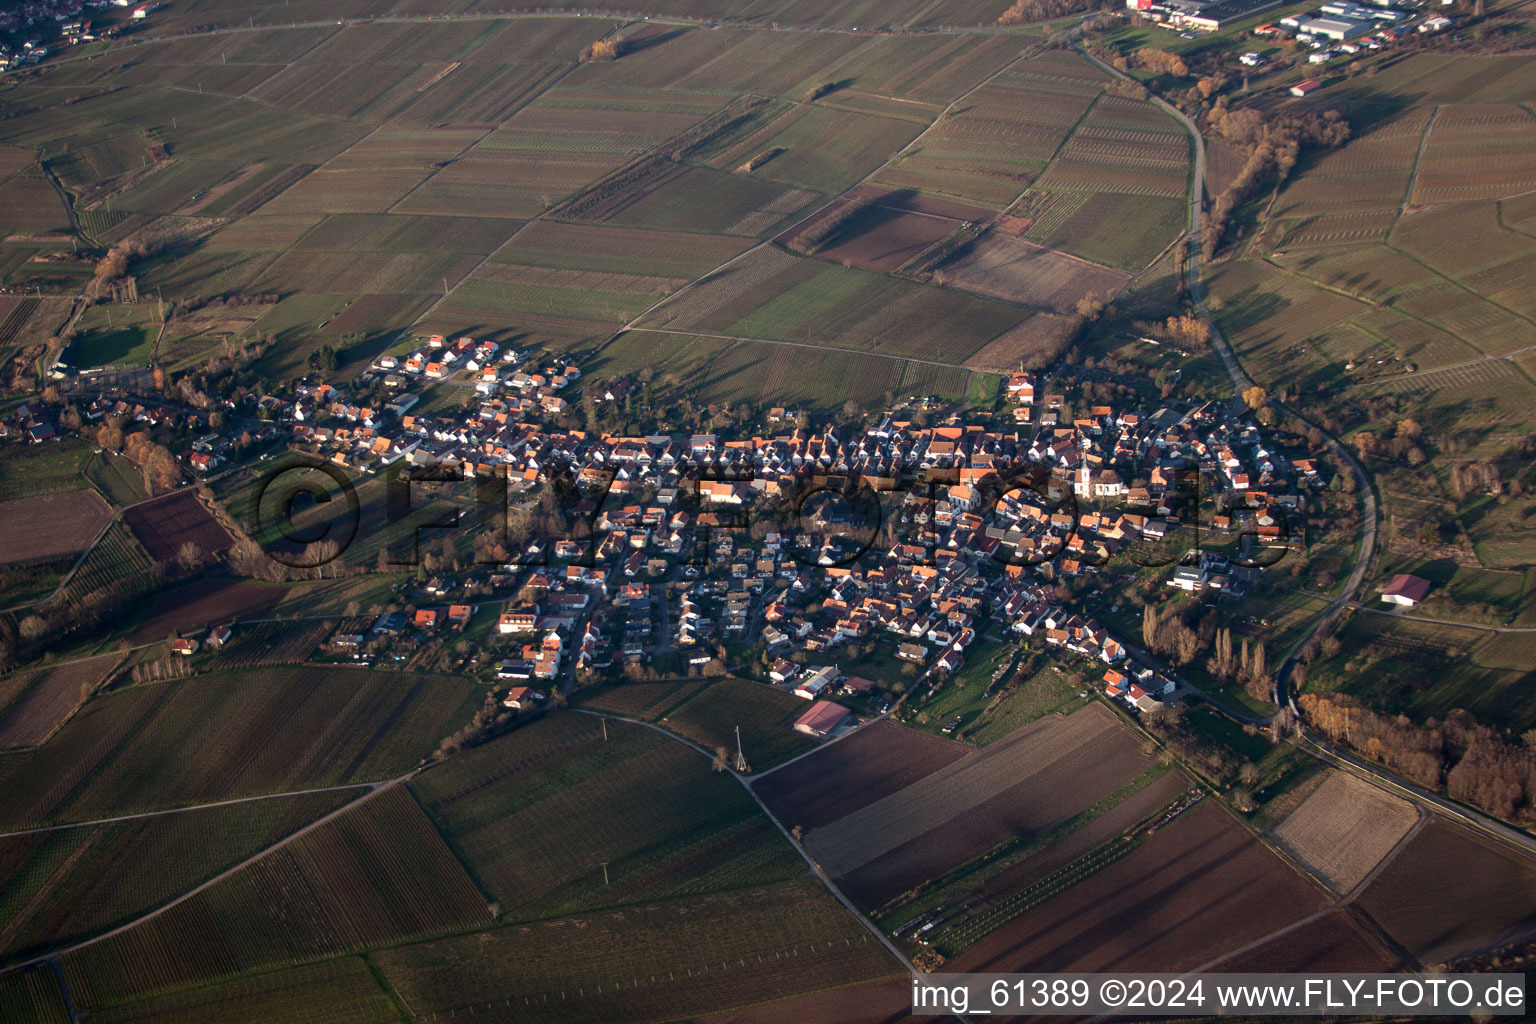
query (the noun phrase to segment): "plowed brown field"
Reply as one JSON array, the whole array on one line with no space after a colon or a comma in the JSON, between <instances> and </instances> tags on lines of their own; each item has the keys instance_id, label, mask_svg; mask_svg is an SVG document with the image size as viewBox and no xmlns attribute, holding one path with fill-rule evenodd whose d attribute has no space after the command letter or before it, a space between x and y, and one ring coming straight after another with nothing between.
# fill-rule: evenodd
<instances>
[{"instance_id":1,"label":"plowed brown field","mask_svg":"<svg viewBox=\"0 0 1536 1024\"><path fill-rule=\"evenodd\" d=\"M762 776L753 783L753 788L786 827L819 828L913 783L970 753L967 747L884 720L872 724L777 771Z\"/></svg>"},{"instance_id":2,"label":"plowed brown field","mask_svg":"<svg viewBox=\"0 0 1536 1024\"><path fill-rule=\"evenodd\" d=\"M1114 864L1030 910L947 963L946 970L965 972L1052 971L1183 971L1239 948L1326 906L1327 896L1249 834L1220 806L1206 799Z\"/></svg>"},{"instance_id":3,"label":"plowed brown field","mask_svg":"<svg viewBox=\"0 0 1536 1024\"><path fill-rule=\"evenodd\" d=\"M1044 833L1130 781L1148 766L1132 738L1105 708L1095 703L1066 718L1047 717L974 754L806 835L807 848L856 901L873 908L928 878L963 864L1011 836Z\"/></svg>"}]
</instances>

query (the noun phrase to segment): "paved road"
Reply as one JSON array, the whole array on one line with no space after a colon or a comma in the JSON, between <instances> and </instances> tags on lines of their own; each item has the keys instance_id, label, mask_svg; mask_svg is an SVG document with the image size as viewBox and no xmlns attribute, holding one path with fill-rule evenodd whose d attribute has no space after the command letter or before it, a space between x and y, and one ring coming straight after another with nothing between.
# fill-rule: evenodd
<instances>
[{"instance_id":1,"label":"paved road","mask_svg":"<svg viewBox=\"0 0 1536 1024\"><path fill-rule=\"evenodd\" d=\"M920 974L903 952L849 900L804 847L779 820L754 790L750 783L752 777L727 769L732 776L738 780L768 818L805 861L809 869L838 901L915 977ZM586 709L571 709L583 714L625 722L650 728L675 741L685 745L713 761L716 754L699 745L653 723L620 715Z\"/></svg>"},{"instance_id":2,"label":"paved road","mask_svg":"<svg viewBox=\"0 0 1536 1024\"><path fill-rule=\"evenodd\" d=\"M1352 472L1361 501L1361 537L1353 570L1338 595L1328 598L1332 605L1302 636L1276 672L1276 704L1295 709L1289 682L1300 652L1319 630L1337 621L1346 608L1361 607L1355 598L1371 569L1378 536L1378 502L1369 476L1354 455L1339 441L1325 432L1328 449ZM1319 758L1423 805L1438 810L1484 833L1536 854L1536 841L1530 835L1408 783L1378 767L1324 743L1302 728L1297 745ZM1194 182L1190 190L1187 273L1190 298L1196 310L1211 329L1211 341L1232 382L1235 399L1253 383L1236 358L1206 306L1200 271L1200 237L1205 174L1204 141L1196 125L1181 111L1156 96L1151 99L1184 126L1194 147ZM1260 725L1270 723L1274 716L1260 717L1226 707L1176 675L1181 687L1199 696L1237 720ZM1117 79L1130 81L1129 77L1090 54L1076 42L1077 28L1073 32L1075 48L1091 61ZM1309 418L1276 402L1283 411L1310 424Z\"/></svg>"},{"instance_id":3,"label":"paved road","mask_svg":"<svg viewBox=\"0 0 1536 1024\"><path fill-rule=\"evenodd\" d=\"M1193 181L1189 193L1186 272L1189 296L1196 311L1210 329L1212 346L1220 358L1232 384L1235 403L1240 402L1243 391L1255 383L1241 365L1207 307L1201 274L1201 238L1206 161L1203 137L1194 122L1180 110L1157 96L1150 99L1185 128L1193 147ZM1370 479L1354 456L1332 436L1325 434L1328 449L1347 466L1356 479L1356 490L1361 496L1361 537L1356 560L1350 576L1337 596L1330 598L1331 606L1302 636L1276 673L1277 703L1283 706L1289 703L1288 682L1299 653L1319 630L1335 621L1354 599L1370 569L1377 540L1377 502ZM1088 52L1077 41L1074 29L1074 45L1081 54L1112 76L1124 81L1134 80ZM1306 422L1311 422L1294 410L1284 409ZM1193 692L1199 692L1197 687L1187 686Z\"/></svg>"},{"instance_id":4,"label":"paved road","mask_svg":"<svg viewBox=\"0 0 1536 1024\"><path fill-rule=\"evenodd\" d=\"M1423 806L1432 808L1485 835L1515 847L1529 854L1536 854L1536 837L1464 807L1418 786L1382 772L1378 767L1305 733L1298 744L1308 752L1344 771L1351 773Z\"/></svg>"}]
</instances>

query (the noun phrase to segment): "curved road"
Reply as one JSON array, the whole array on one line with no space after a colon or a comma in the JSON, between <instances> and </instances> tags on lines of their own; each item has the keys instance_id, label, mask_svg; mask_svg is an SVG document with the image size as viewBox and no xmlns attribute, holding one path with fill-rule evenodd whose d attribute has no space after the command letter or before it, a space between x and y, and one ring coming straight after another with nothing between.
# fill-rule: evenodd
<instances>
[{"instance_id":1,"label":"curved road","mask_svg":"<svg viewBox=\"0 0 1536 1024\"><path fill-rule=\"evenodd\" d=\"M386 790L409 780L436 762L429 762L401 776L372 783L358 784L367 789L365 793L316 819L270 845L224 870L177 897L111 929L33 957L0 967L0 975L24 971L30 968L55 961L57 957L98 943L158 917L276 850L286 846ZM211 806L240 801L225 801ZM179 810L197 809L193 807Z\"/></svg>"},{"instance_id":2,"label":"curved road","mask_svg":"<svg viewBox=\"0 0 1536 1024\"><path fill-rule=\"evenodd\" d=\"M1288 684L1302 649L1321 630L1336 621L1346 608L1359 606L1354 598L1363 584L1374 557L1378 530L1378 502L1372 484L1362 465L1345 446L1325 430L1326 446L1353 474L1361 501L1361 539L1350 577L1330 600L1330 608L1299 638L1276 672L1276 704L1296 710ZM1297 717L1298 746L1320 759L1432 810L1438 811L1489 836L1512 845L1528 853L1536 853L1536 837L1410 783L1377 766L1330 745L1308 732ZM1254 383L1241 366L1207 308L1200 272L1200 243L1205 185L1205 155L1203 137L1190 117L1157 96L1148 97L1183 126L1191 139L1194 151L1193 184L1190 188L1187 273L1189 294L1196 311L1211 330L1211 342L1232 381L1235 402L1241 402L1241 392ZM1253 724L1266 724L1274 720L1232 710L1174 675L1181 686L1237 720ZM1118 80L1134 80L1086 51L1077 40L1082 23L1072 31L1072 44L1079 53ZM1312 426L1312 421L1294 409L1273 402L1278 408Z\"/></svg>"},{"instance_id":3,"label":"curved road","mask_svg":"<svg viewBox=\"0 0 1536 1024\"><path fill-rule=\"evenodd\" d=\"M1192 183L1189 193L1186 272L1189 296L1197 313L1210 329L1210 341L1231 380L1235 405L1242 402L1242 392L1255 384L1238 361L1206 305L1201 272L1201 239L1206 160L1203 137L1195 123L1177 107L1152 94L1150 100L1181 124L1191 139L1194 153ZM1300 651L1321 628L1335 621L1352 600L1363 583L1372 561L1377 537L1377 500L1364 468L1342 444L1325 432L1327 446L1350 470L1356 479L1356 492L1361 495L1362 534L1353 571L1337 595L1329 599L1332 605L1300 638L1276 673L1276 704L1289 705L1288 679ZM1131 78L1085 50L1077 40L1081 25L1072 31L1074 48L1089 61L1119 80L1134 82ZM1306 417L1285 406L1279 407L1311 425Z\"/></svg>"}]
</instances>

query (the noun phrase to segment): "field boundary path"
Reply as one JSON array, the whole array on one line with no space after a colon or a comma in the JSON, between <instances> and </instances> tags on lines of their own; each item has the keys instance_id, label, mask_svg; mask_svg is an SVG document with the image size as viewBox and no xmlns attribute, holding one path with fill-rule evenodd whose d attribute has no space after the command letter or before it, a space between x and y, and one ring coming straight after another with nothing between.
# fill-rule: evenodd
<instances>
[{"instance_id":1,"label":"field boundary path","mask_svg":"<svg viewBox=\"0 0 1536 1024\"><path fill-rule=\"evenodd\" d=\"M1423 129L1399 212L1399 218L1406 215L1415 189L1423 157L1428 145L1430 134L1436 119L1442 108L1441 104L1436 104L1432 109Z\"/></svg>"},{"instance_id":2,"label":"field boundary path","mask_svg":"<svg viewBox=\"0 0 1536 1024\"><path fill-rule=\"evenodd\" d=\"M75 822L69 822L4 832L0 832L0 839L80 828L114 824L124 822L268 800L358 789L376 790L399 780L355 783L234 798L212 802Z\"/></svg>"},{"instance_id":3,"label":"field boundary path","mask_svg":"<svg viewBox=\"0 0 1536 1024\"><path fill-rule=\"evenodd\" d=\"M67 981L61 967L56 959L49 959L48 965L53 974L71 1024L77 1024L81 1017L74 1005Z\"/></svg>"},{"instance_id":4,"label":"field boundary path","mask_svg":"<svg viewBox=\"0 0 1536 1024\"><path fill-rule=\"evenodd\" d=\"M1336 621L1347 608L1361 606L1354 598L1371 567L1376 548L1378 528L1378 500L1371 480L1358 460L1332 434L1324 431L1327 447L1353 474L1361 500L1362 535L1353 570L1338 594L1328 599L1331 606L1302 634L1276 672L1276 704L1296 712L1293 695L1288 690L1289 677L1307 643L1323 628ZM1298 748L1387 790L1406 796L1419 806L1433 809L1530 854L1536 854L1536 837L1399 779L1390 773L1311 736L1298 719ZM1254 383L1241 366L1205 304L1200 271L1200 236L1205 175L1204 139L1192 120L1158 96L1148 97L1182 125L1192 140L1195 156L1189 206L1187 277L1191 301L1200 317L1211 328L1211 341L1234 385L1234 403L1242 401L1241 391ZM1180 686L1197 695L1236 720L1256 724L1272 723L1275 717L1262 718L1230 709L1174 674ZM1083 56L1120 81L1135 81L1085 50L1078 40L1083 22L1071 31L1073 46ZM1311 419L1275 401L1275 406L1313 426Z\"/></svg>"},{"instance_id":5,"label":"field boundary path","mask_svg":"<svg viewBox=\"0 0 1536 1024\"><path fill-rule=\"evenodd\" d=\"M850 901L803 846L779 820L753 789L749 777L730 769L726 769L742 786L790 845L803 859L812 873L850 914L864 927L915 977L921 973L901 950ZM615 714L588 709L569 709L585 714L649 727L713 760L714 753L655 724ZM821 744L810 752L822 749Z\"/></svg>"},{"instance_id":6,"label":"field boundary path","mask_svg":"<svg viewBox=\"0 0 1536 1024\"><path fill-rule=\"evenodd\" d=\"M102 540L110 528L121 519L127 511L149 503L170 497L184 491L196 488L232 471L235 467L211 477L196 479L189 483L159 495L152 496L125 506L113 508L110 516L58 584L50 593L33 601L0 609L0 614L23 611L46 604L58 596L68 585L79 570L90 553ZM92 493L99 493L93 486Z\"/></svg>"},{"instance_id":7,"label":"field boundary path","mask_svg":"<svg viewBox=\"0 0 1536 1024\"><path fill-rule=\"evenodd\" d=\"M949 102L922 131L867 174L774 236L779 237L789 236L865 185L896 161L903 153L919 145L924 138L942 123L960 103L1019 63L1034 55L1038 47L1030 44L1014 57ZM596 354L630 330L637 329L641 321L651 313L758 250L773 246L773 240L760 240L742 252L663 297L622 325L597 347ZM932 365L954 366L961 365L932 363ZM843 32L847 30L819 30Z\"/></svg>"},{"instance_id":8,"label":"field boundary path","mask_svg":"<svg viewBox=\"0 0 1536 1024\"><path fill-rule=\"evenodd\" d=\"M365 785L369 787L367 792L301 827L288 835L235 864L169 901L112 929L41 955L0 968L0 975L21 971L55 961L58 957L90 946L115 936L156 918L275 851L284 847L383 792L408 781L437 762L430 762L395 778ZM202 807L220 806L220 804L209 804Z\"/></svg>"}]
</instances>

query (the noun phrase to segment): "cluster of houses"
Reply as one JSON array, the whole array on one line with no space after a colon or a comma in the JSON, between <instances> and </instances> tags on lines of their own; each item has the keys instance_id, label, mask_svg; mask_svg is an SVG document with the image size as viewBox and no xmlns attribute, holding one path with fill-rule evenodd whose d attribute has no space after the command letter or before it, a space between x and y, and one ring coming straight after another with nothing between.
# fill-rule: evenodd
<instances>
[{"instance_id":1,"label":"cluster of houses","mask_svg":"<svg viewBox=\"0 0 1536 1024\"><path fill-rule=\"evenodd\" d=\"M143 21L159 5L154 3L135 3L129 0L23 0L0 11L0 33L22 37L16 51L0 47L0 72L39 63L50 52L47 43L55 39L52 31L45 31L45 26L57 26L56 45L68 47L116 36L123 24L114 19L103 27L86 16L86 10L128 9L129 24Z\"/></svg>"},{"instance_id":2,"label":"cluster of houses","mask_svg":"<svg viewBox=\"0 0 1536 1024\"><path fill-rule=\"evenodd\" d=\"M1290 37L1313 51L1307 57L1308 64L1323 65L1337 58L1386 47L1409 33L1438 33L1455 25L1454 19L1439 15L1424 16L1418 9L1435 0L1329 0L1310 12L1292 14L1252 30L1260 37ZM1126 0L1126 6L1146 19L1191 37L1201 32L1213 32L1285 5L1283 0ZM1239 57L1242 66L1260 70L1269 62L1258 52L1246 52ZM1305 96L1323 86L1321 81L1310 79L1290 88L1292 95ZM1438 0L1437 6L1451 6L1455 0Z\"/></svg>"},{"instance_id":3,"label":"cluster of houses","mask_svg":"<svg viewBox=\"0 0 1536 1024\"><path fill-rule=\"evenodd\" d=\"M35 401L29 401L21 404L0 419L0 439L20 439L33 444L39 444L58 438L59 434L52 411L45 404Z\"/></svg>"},{"instance_id":4,"label":"cluster of houses","mask_svg":"<svg viewBox=\"0 0 1536 1024\"><path fill-rule=\"evenodd\" d=\"M501 388L570 388L576 373L554 366L546 372L517 371L474 409L431 416L355 407L328 385L308 390L287 408L294 445L333 459L366 450L376 468L399 458L457 469L467 477L504 476L513 494L525 497L558 472L586 489L591 540L532 537L521 560L590 561L588 566L536 572L526 579L552 588L541 608L510 608L497 628L529 639L503 666L503 678L550 682L569 656L590 667L616 649L629 660L662 650L702 650L720 640L758 643L774 657L879 641L895 646L897 658L941 679L961 669L982 617L1117 671L1127 651L1102 625L1063 607L1053 588L1061 578L1089 574L1126 545L1159 541L1178 528L1181 497L1199 482L1219 499L1209 528L1273 544L1288 540L1287 513L1306 508L1308 492L1324 485L1315 460L1280 453L1248 417L1234 415L1226 404L1166 405L1149 413L1094 404L1069 417L1067 396L1041 390L1031 374L1014 374L1006 383L1012 429L952 422L922 427L892 411L860 433L803 425L781 409L769 419L784 431L731 439L712 434L624 436L549 428L547 411L514 408ZM866 487L894 506L898 539L846 564L800 542L792 523L752 530L751 518L764 500L822 488L844 493ZM1240 596L1246 575L1217 554L1202 553L1192 563L1170 566L1167 584L1188 591ZM437 339L420 353L421 367L382 369L426 373L426 356L458 353L449 366L497 361L494 345ZM596 603L624 612L614 634L605 635L586 621ZM551 616L574 627L558 632L546 625ZM664 632L651 612L665 603ZM329 427L308 422L323 410Z\"/></svg>"},{"instance_id":5,"label":"cluster of houses","mask_svg":"<svg viewBox=\"0 0 1536 1024\"><path fill-rule=\"evenodd\" d=\"M1167 684L1143 678L1125 644L1092 618L1069 607L1061 582L1091 575L1128 546L1176 541L1192 500L1214 500L1216 512L1201 519L1229 548L1288 541L1288 514L1304 512L1323 480L1314 460L1281 452L1249 417L1226 403L1169 403L1147 410L1091 403L1023 372L1006 379L1003 423L919 423L892 409L859 429L817 424L778 408L749 437L706 434L619 435L554 426L566 395L583 386L604 402L624 393L626 382L583 382L576 368L500 350L494 343L433 337L417 352L375 365L375 375L484 377L478 402L429 415L416 412L414 396L377 406L353 401L341 386L298 383L283 397L249 398L262 430L298 450L368 473L400 461L505 481L509 506L536 507L541 490L557 474L575 483L572 515L591 525L590 535L526 536L489 575L494 590L518 596L504 604L492 635L506 647L495 674L513 684L552 688L569 672L675 652L689 664L707 663L723 642L760 649L777 665L886 646L914 684L936 685L961 670L982 626L1033 639L1130 681L1122 694L1134 704L1164 694ZM835 535L838 517L780 522L797 497L820 490L876 495L884 520L858 544L806 539L810 526ZM1237 597L1256 574L1203 551L1169 563L1165 582L1182 590ZM370 636L420 635L465 627L474 604L447 597L442 606L381 616ZM225 436L203 433L184 454L200 472L213 471L234 455ZM178 416L175 407L101 397L83 408L87 415ZM774 680L819 705L843 680L811 673ZM823 708L804 727L824 734L839 726Z\"/></svg>"}]
</instances>

